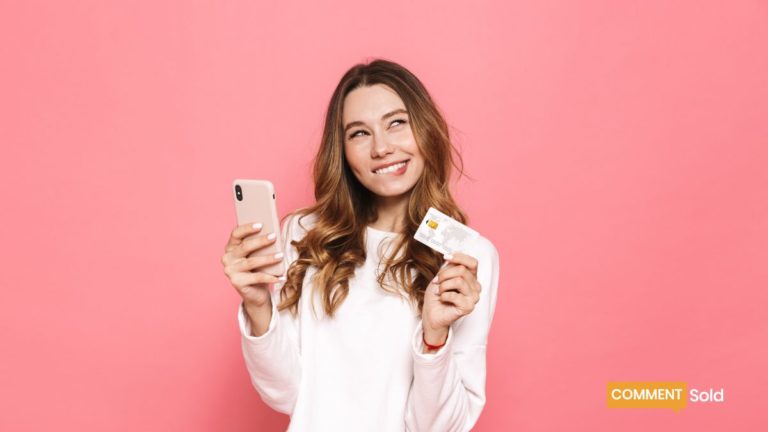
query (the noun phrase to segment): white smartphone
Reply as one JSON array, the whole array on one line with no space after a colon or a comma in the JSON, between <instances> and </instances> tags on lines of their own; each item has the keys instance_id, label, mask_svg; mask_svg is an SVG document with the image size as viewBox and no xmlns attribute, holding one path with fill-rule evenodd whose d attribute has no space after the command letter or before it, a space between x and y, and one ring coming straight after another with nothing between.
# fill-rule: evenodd
<instances>
[{"instance_id":1,"label":"white smartphone","mask_svg":"<svg viewBox=\"0 0 768 432\"><path fill-rule=\"evenodd\" d=\"M238 225L257 222L262 224L262 230L256 235L275 233L277 237L274 242L262 249L252 252L249 257L258 254L273 254L283 252L280 224L277 212L274 184L267 180L245 179L235 179L232 184ZM276 276L282 276L285 272L284 260L260 269L264 272Z\"/></svg>"}]
</instances>

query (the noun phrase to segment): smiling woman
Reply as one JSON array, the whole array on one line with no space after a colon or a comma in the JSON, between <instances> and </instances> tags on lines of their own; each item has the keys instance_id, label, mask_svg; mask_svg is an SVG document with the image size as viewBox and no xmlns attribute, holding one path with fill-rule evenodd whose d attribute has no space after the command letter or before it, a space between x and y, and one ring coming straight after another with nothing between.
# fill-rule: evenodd
<instances>
[{"instance_id":1,"label":"smiling woman","mask_svg":"<svg viewBox=\"0 0 768 432\"><path fill-rule=\"evenodd\" d=\"M382 83L358 88L350 92L345 99L343 110L343 120L346 132L344 146L346 159L354 175L361 184L379 198L379 220L370 225L380 229L394 231L402 230L398 218L392 216L404 213L407 201L401 198L412 189L421 176L424 169L424 161L414 136L403 101L394 90ZM382 209L386 214L382 215Z\"/></svg>"},{"instance_id":2,"label":"smiling woman","mask_svg":"<svg viewBox=\"0 0 768 432\"><path fill-rule=\"evenodd\" d=\"M222 259L225 271L243 299L238 311L244 358L252 383L267 405L291 416L290 431L467 431L474 426L485 404L486 342L496 304L499 258L495 246L482 235L467 244L462 252L445 257L413 238L423 217L431 206L465 224L467 219L448 188L454 160L447 125L421 82L406 68L384 59L354 66L342 77L329 102L322 140L314 163L315 204L285 216L282 227L284 258L288 270L283 280L266 276L260 269L275 262L272 256L249 255L276 240L250 225L234 228Z\"/></svg>"}]
</instances>

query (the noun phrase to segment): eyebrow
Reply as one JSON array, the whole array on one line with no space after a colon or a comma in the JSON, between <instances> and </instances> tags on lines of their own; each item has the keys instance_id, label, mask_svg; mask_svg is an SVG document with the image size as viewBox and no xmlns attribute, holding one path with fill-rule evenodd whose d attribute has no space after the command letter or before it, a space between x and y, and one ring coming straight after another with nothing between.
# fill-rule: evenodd
<instances>
[{"instance_id":1,"label":"eyebrow","mask_svg":"<svg viewBox=\"0 0 768 432\"><path fill-rule=\"evenodd\" d=\"M400 108L392 111L383 115L381 119L384 120L394 115L402 113L408 114L408 110ZM361 121L354 121L349 123L345 126L344 131L345 132L352 127L360 125L365 125L365 123Z\"/></svg>"}]
</instances>

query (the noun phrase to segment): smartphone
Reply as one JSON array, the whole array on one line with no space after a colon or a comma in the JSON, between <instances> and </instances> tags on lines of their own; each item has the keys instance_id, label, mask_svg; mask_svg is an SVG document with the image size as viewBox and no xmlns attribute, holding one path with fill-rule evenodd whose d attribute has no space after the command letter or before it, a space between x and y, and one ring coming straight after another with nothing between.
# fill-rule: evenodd
<instances>
[{"instance_id":1,"label":"smartphone","mask_svg":"<svg viewBox=\"0 0 768 432\"><path fill-rule=\"evenodd\" d=\"M262 224L262 230L256 235L276 233L277 237L275 241L264 248L252 252L248 257L258 254L275 254L283 251L280 223L278 218L274 186L269 180L242 179L235 179L232 184L238 225L257 222ZM285 272L284 260L260 269L260 271L276 276L282 276Z\"/></svg>"}]
</instances>

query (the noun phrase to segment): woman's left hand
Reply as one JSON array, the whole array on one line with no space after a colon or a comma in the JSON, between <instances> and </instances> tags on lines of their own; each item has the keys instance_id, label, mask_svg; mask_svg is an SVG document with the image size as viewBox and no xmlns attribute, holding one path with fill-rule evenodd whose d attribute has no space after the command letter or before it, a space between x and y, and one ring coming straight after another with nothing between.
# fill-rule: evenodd
<instances>
[{"instance_id":1,"label":"woman's left hand","mask_svg":"<svg viewBox=\"0 0 768 432\"><path fill-rule=\"evenodd\" d=\"M441 269L434 280L428 286L425 293L422 314L422 324L426 341L432 345L441 345L447 337L449 326L458 319L472 312L480 298L481 286L477 279L477 269L478 261L473 257L456 251L450 258L446 258L448 265Z\"/></svg>"}]
</instances>

